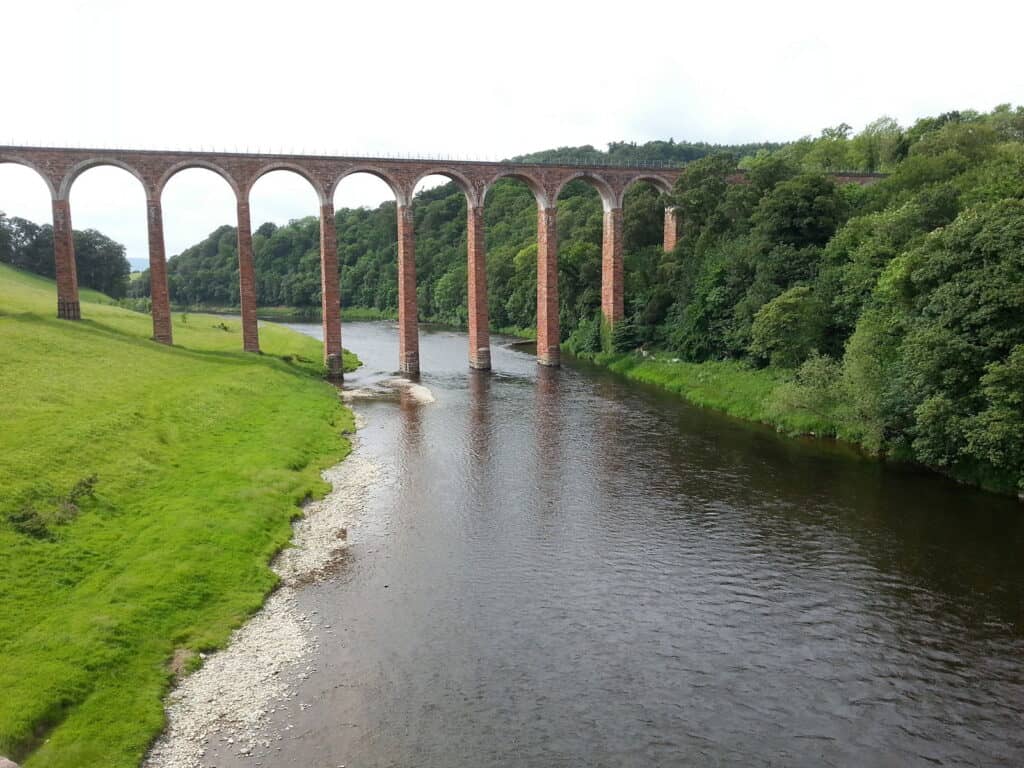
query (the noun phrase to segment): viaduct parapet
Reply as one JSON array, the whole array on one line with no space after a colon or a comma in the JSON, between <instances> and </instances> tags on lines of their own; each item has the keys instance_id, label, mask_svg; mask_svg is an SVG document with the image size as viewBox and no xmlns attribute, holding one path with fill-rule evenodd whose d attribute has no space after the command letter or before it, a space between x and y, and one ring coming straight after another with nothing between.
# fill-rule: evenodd
<instances>
[{"instance_id":1,"label":"viaduct parapet","mask_svg":"<svg viewBox=\"0 0 1024 768\"><path fill-rule=\"evenodd\" d=\"M201 167L222 176L236 196L241 316L245 351L259 352L249 198L251 187L265 174L282 169L297 173L308 181L320 200L322 307L325 361L333 378L341 378L342 330L333 197L338 184L350 174L367 173L382 179L391 189L397 202L397 242L399 310L399 369L412 375L419 372L418 320L412 200L417 184L428 175L446 176L463 191L467 204L469 366L484 369L490 368L490 351L483 207L488 189L501 178L516 178L527 185L536 199L538 220L537 295L537 360L544 365L559 365L557 237L557 199L565 184L583 178L599 192L604 210L602 257L602 314L612 324L623 318L623 200L627 189L644 181L667 194L684 170L680 168L638 168L525 163L326 156L0 146L0 163L16 163L34 169L46 183L52 199L58 318L81 319L69 200L72 183L84 171L100 165L120 167L140 181L146 196L154 340L169 344L173 343L161 206L162 191L175 173ZM675 208L665 207L664 247L670 251L677 242L678 224ZM839 183L871 184L881 177L876 174L836 174ZM731 180L742 184L742 174Z\"/></svg>"}]
</instances>

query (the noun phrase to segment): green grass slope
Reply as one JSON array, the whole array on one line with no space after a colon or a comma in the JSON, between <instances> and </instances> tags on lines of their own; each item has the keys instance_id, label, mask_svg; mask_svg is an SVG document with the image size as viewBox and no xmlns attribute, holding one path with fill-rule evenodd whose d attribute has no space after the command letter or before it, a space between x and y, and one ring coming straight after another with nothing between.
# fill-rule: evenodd
<instances>
[{"instance_id":1,"label":"green grass slope","mask_svg":"<svg viewBox=\"0 0 1024 768\"><path fill-rule=\"evenodd\" d=\"M271 324L261 327L262 356L242 353L239 323L202 315L174 318L175 347L153 343L149 317L112 306L105 297L84 290L81 323L56 320L54 283L0 265L0 674L0 753L37 767L135 766L163 723L162 698L170 682L168 661L177 647L198 651L216 647L259 605L276 581L267 561L290 539L289 523L304 498L327 491L318 471L346 456L353 418L321 376L321 350L317 341ZM346 368L357 366L354 356L346 355Z\"/></svg>"},{"instance_id":2,"label":"green grass slope","mask_svg":"<svg viewBox=\"0 0 1024 768\"><path fill-rule=\"evenodd\" d=\"M755 369L735 361L711 361L696 363L652 357L645 358L629 353L599 353L579 358L606 368L629 379L657 386L674 393L696 405L717 410L741 419L772 425L780 431L791 435L808 434L835 436L837 427L828 415L799 410L781 410L776 402L779 388L792 381L793 373L772 368Z\"/></svg>"}]
</instances>

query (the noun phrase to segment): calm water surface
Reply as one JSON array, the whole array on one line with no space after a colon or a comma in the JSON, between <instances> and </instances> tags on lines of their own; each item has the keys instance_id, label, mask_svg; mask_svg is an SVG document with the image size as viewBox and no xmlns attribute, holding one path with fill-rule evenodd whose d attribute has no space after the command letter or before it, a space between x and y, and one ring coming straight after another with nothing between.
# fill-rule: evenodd
<instances>
[{"instance_id":1,"label":"calm water surface","mask_svg":"<svg viewBox=\"0 0 1024 768\"><path fill-rule=\"evenodd\" d=\"M379 462L393 482L378 487L338 574L302 593L303 608L316 616L321 644L297 699L277 714L276 728L293 723L271 763L280 766L479 768L483 766L791 766L1024 765L1024 507L1014 501L969 491L931 475L880 466L825 443L787 440L590 368L543 369L528 354L495 340L491 375L467 370L465 334L427 331L421 337L422 380L437 402L381 401L356 405L367 421L358 450ZM346 323L345 342L366 364L345 386L363 386L394 370L398 335L391 323Z\"/></svg>"}]
</instances>

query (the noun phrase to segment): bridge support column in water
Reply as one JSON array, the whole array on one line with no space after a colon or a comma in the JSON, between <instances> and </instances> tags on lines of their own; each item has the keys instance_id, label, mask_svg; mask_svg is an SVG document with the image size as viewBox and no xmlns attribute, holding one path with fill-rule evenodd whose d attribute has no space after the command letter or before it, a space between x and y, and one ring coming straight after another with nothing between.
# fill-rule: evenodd
<instances>
[{"instance_id":1,"label":"bridge support column in water","mask_svg":"<svg viewBox=\"0 0 1024 768\"><path fill-rule=\"evenodd\" d=\"M402 373L411 374L419 374L418 310L417 306L414 234L414 220L411 206L400 203L397 207L398 250L399 358L399 368Z\"/></svg>"},{"instance_id":2,"label":"bridge support column in water","mask_svg":"<svg viewBox=\"0 0 1024 768\"><path fill-rule=\"evenodd\" d=\"M58 317L62 319L76 320L81 319L79 295L69 200L65 198L52 200L55 270L58 298Z\"/></svg>"},{"instance_id":3,"label":"bridge support column in water","mask_svg":"<svg viewBox=\"0 0 1024 768\"><path fill-rule=\"evenodd\" d=\"M621 207L605 209L602 245L602 315L609 324L613 324L624 318L623 254L623 215Z\"/></svg>"},{"instance_id":4,"label":"bridge support column in water","mask_svg":"<svg viewBox=\"0 0 1024 768\"><path fill-rule=\"evenodd\" d=\"M560 365L560 336L558 306L557 231L557 209L553 207L539 207L537 231L538 242L537 261L537 361L540 365L556 366Z\"/></svg>"},{"instance_id":5,"label":"bridge support column in water","mask_svg":"<svg viewBox=\"0 0 1024 768\"><path fill-rule=\"evenodd\" d=\"M487 370L491 369L489 335L488 296L487 292L485 234L483 212L482 206L469 205L468 209L467 226L468 270L468 314L469 364L472 369Z\"/></svg>"},{"instance_id":6,"label":"bridge support column in water","mask_svg":"<svg viewBox=\"0 0 1024 768\"><path fill-rule=\"evenodd\" d=\"M237 205L237 233L240 291L239 297L241 310L243 337L243 350L251 352L259 352L258 327L256 313L257 306L251 230L250 213L247 189L239 199Z\"/></svg>"},{"instance_id":7,"label":"bridge support column in water","mask_svg":"<svg viewBox=\"0 0 1024 768\"><path fill-rule=\"evenodd\" d=\"M170 345L173 341L168 289L165 246L162 224L162 207L159 199L148 199L147 204L147 220L149 255L151 310L153 326L153 338L158 342Z\"/></svg>"},{"instance_id":8,"label":"bridge support column in water","mask_svg":"<svg viewBox=\"0 0 1024 768\"><path fill-rule=\"evenodd\" d=\"M340 288L336 242L336 227L333 205L330 201L321 205L320 233L321 265L322 324L324 344L324 359L328 369L328 377L333 380L341 380L343 376L342 353L342 336L340 302Z\"/></svg>"}]
</instances>

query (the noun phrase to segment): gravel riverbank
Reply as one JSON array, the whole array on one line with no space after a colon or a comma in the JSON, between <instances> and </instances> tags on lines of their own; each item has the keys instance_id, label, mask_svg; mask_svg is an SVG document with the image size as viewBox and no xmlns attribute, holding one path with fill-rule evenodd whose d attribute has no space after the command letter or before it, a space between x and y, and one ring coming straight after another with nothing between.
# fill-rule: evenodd
<instances>
[{"instance_id":1,"label":"gravel riverbank","mask_svg":"<svg viewBox=\"0 0 1024 768\"><path fill-rule=\"evenodd\" d=\"M282 581L257 614L234 633L227 647L206 657L201 668L187 677L167 696L168 727L155 743L143 764L144 768L202 768L208 747L216 746L254 759L254 765L273 765L266 758L273 755L283 734L267 731L267 717L295 695L293 682L315 672L306 662L318 642L314 620L297 609L296 590L323 577L344 558L348 528L358 523L373 487L384 479L380 466L360 456L357 444L347 460L323 472L323 478L333 486L326 498L306 506L304 517L294 524L293 546L283 551L271 565Z\"/></svg>"}]
</instances>

